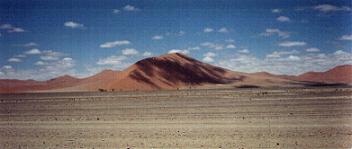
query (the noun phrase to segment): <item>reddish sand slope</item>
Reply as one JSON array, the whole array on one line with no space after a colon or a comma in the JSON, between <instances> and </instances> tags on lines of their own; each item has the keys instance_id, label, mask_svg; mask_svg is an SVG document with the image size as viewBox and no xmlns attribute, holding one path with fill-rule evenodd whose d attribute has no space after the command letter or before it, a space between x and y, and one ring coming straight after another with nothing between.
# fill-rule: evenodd
<instances>
[{"instance_id":1,"label":"reddish sand slope","mask_svg":"<svg viewBox=\"0 0 352 149\"><path fill-rule=\"evenodd\" d=\"M331 83L337 83L352 84L352 65L342 65L333 68L327 71L323 72L308 72L298 76L297 77L296 79L302 81L316 82Z\"/></svg>"},{"instance_id":2,"label":"reddish sand slope","mask_svg":"<svg viewBox=\"0 0 352 149\"><path fill-rule=\"evenodd\" d=\"M106 89L108 84L113 81L119 79L121 75L121 71L105 70L93 76L82 79L79 83L74 86L70 88L65 89L67 90L88 91L96 91L99 89Z\"/></svg>"},{"instance_id":3,"label":"reddish sand slope","mask_svg":"<svg viewBox=\"0 0 352 149\"><path fill-rule=\"evenodd\" d=\"M73 86L80 81L80 79L72 77L72 76L65 75L60 77L55 78L45 81L25 80L10 80L8 79L0 80L0 91L1 93L22 92L30 91L43 90L47 90L66 87Z\"/></svg>"}]
</instances>

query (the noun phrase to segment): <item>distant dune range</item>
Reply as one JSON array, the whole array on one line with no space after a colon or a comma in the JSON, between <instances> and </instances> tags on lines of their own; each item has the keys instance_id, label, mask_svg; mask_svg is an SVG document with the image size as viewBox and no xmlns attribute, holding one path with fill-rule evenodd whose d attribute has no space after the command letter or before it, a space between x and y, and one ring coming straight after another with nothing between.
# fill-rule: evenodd
<instances>
[{"instance_id":1,"label":"distant dune range","mask_svg":"<svg viewBox=\"0 0 352 149\"><path fill-rule=\"evenodd\" d=\"M316 85L343 84L348 85L352 85L352 65L344 65L338 66L325 72L309 72L296 76L280 75L276 75L265 72L247 73L237 72L207 64L179 53L174 53L155 57L147 58L139 61L122 71L105 70L95 75L85 78L77 78L66 75L45 81L25 80L20 80L6 79L0 80L0 93L29 92L63 92L86 91L132 91L139 90L143 91L167 89L205 88L220 88L225 87L240 88L263 87L298 87Z\"/></svg>"}]
</instances>

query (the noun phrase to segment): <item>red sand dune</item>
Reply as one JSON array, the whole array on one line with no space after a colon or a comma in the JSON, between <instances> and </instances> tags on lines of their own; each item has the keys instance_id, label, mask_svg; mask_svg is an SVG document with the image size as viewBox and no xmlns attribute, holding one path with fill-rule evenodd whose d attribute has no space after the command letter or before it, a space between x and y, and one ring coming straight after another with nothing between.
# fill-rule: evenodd
<instances>
[{"instance_id":1,"label":"red sand dune","mask_svg":"<svg viewBox=\"0 0 352 149\"><path fill-rule=\"evenodd\" d=\"M72 86L79 82L80 79L67 75L55 78L45 81L25 80L18 80L8 79L0 80L0 93L13 92L23 92L41 90L49 90L58 88L62 88Z\"/></svg>"},{"instance_id":2,"label":"red sand dune","mask_svg":"<svg viewBox=\"0 0 352 149\"><path fill-rule=\"evenodd\" d=\"M303 86L305 82L299 82L302 81L336 83L343 83L352 84L352 65L339 66L326 72L311 72L296 76L291 76L283 77L283 75L276 75L265 72L251 73L253 74L237 72L214 66L204 63L179 53L174 53L155 57L147 58L139 61L122 71L105 70L95 75L81 79L66 75L45 81L23 80L0 80L0 92L4 93L19 92L46 91L97 91L100 89L111 91L142 90L176 89L180 88L199 87L215 87L213 86L228 87L255 86L261 87L274 86Z\"/></svg>"},{"instance_id":3,"label":"red sand dune","mask_svg":"<svg viewBox=\"0 0 352 149\"><path fill-rule=\"evenodd\" d=\"M191 85L216 84L224 84L229 83L239 78L234 77L230 77L226 75L232 72L225 69L207 64L201 62L186 56L178 53L174 53L157 57L147 58L139 61L125 70L124 71L125 74L122 79L118 79L109 84L108 88L110 89L114 88L120 90L129 90L129 88L134 89L141 90L164 89L172 89Z\"/></svg>"},{"instance_id":4,"label":"red sand dune","mask_svg":"<svg viewBox=\"0 0 352 149\"><path fill-rule=\"evenodd\" d=\"M352 84L352 65L343 65L335 67L334 68L324 72L308 72L300 75L296 77L297 80L304 81L314 82L331 83L337 83Z\"/></svg>"}]
</instances>

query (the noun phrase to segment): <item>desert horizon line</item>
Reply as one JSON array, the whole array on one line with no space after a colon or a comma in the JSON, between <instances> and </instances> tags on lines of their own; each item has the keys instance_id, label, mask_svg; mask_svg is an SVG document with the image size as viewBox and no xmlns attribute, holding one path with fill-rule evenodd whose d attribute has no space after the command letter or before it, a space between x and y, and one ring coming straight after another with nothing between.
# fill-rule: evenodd
<instances>
[{"instance_id":1,"label":"desert horizon line","mask_svg":"<svg viewBox=\"0 0 352 149\"><path fill-rule=\"evenodd\" d=\"M105 71L110 71L121 72L126 70L133 65L143 60L152 58L161 57L169 55L180 54L187 57L198 60L199 59L197 59L186 54L181 52L171 52L173 53L168 52L170 53L165 53L160 55L147 57L141 59L127 66L126 68L118 70L114 69L106 68L108 69L103 69L93 74L85 76L76 76L71 74L67 74L59 75L58 76L42 80L38 79L6 79L8 78L0 79L1 80L20 80L27 81L25 80L42 81L47 81L63 77L71 77L77 79L83 79L91 77L97 74L99 74ZM214 66L231 71L245 73L250 74L263 73L267 73L271 75L280 76L290 76L294 77L295 76L299 76L308 73L318 73L325 72L337 67L344 66L352 66L352 64L340 64L342 65L337 65L327 69L323 71L307 71L299 74L293 75L295 74L281 74L275 73L268 71L261 71L251 72L239 71L230 69L215 65ZM212 64L202 61L202 62L207 64L212 65Z\"/></svg>"}]
</instances>

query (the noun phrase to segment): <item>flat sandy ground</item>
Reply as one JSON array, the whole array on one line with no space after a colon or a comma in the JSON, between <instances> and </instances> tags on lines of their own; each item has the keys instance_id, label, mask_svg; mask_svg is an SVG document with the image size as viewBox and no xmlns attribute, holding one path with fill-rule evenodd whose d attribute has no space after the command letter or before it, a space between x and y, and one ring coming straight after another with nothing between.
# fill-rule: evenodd
<instances>
[{"instance_id":1,"label":"flat sandy ground","mask_svg":"<svg viewBox=\"0 0 352 149\"><path fill-rule=\"evenodd\" d=\"M0 95L0 148L5 149L34 148L32 149L53 148L87 148L91 149L106 148L236 148L242 149L277 148L285 148L308 149L319 148L334 149L341 148L350 149L352 145L352 88L312 88L310 89L226 89L183 91L164 91L144 93L140 92L108 93L67 93Z\"/></svg>"}]
</instances>

